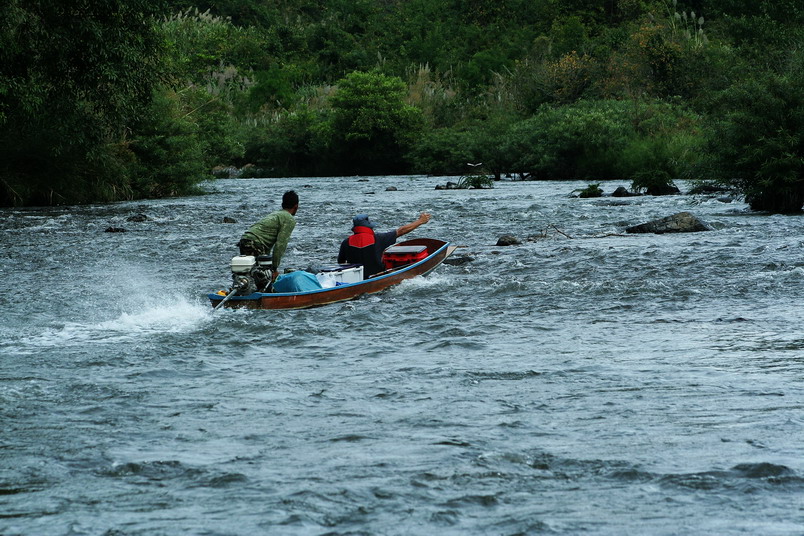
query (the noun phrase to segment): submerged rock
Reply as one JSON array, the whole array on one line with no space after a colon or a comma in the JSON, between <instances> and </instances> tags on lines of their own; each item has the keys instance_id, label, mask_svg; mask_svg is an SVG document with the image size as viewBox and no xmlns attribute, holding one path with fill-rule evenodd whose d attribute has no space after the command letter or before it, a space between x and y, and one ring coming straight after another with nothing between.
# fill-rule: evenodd
<instances>
[{"instance_id":1,"label":"submerged rock","mask_svg":"<svg viewBox=\"0 0 804 536\"><path fill-rule=\"evenodd\" d=\"M476 259L470 255L459 255L457 256L453 255L444 260L443 263L449 265L457 266L472 262Z\"/></svg>"},{"instance_id":2,"label":"submerged rock","mask_svg":"<svg viewBox=\"0 0 804 536\"><path fill-rule=\"evenodd\" d=\"M640 194L632 192L628 190L623 186L618 186L620 187L616 188L612 194L613 197L625 197L640 196Z\"/></svg>"},{"instance_id":3,"label":"submerged rock","mask_svg":"<svg viewBox=\"0 0 804 536\"><path fill-rule=\"evenodd\" d=\"M646 193L653 196L676 195L681 194L680 189L676 186L672 184L661 184L659 185L654 185L650 186L646 189Z\"/></svg>"},{"instance_id":4,"label":"submerged rock","mask_svg":"<svg viewBox=\"0 0 804 536\"><path fill-rule=\"evenodd\" d=\"M141 213L139 214L133 215L128 217L126 221L131 222L144 222L149 220L149 217L146 215Z\"/></svg>"},{"instance_id":5,"label":"submerged rock","mask_svg":"<svg viewBox=\"0 0 804 536\"><path fill-rule=\"evenodd\" d=\"M506 234L501 236L498 240L496 244L498 246L505 246L518 245L522 243L518 238L513 235Z\"/></svg>"},{"instance_id":6,"label":"submerged rock","mask_svg":"<svg viewBox=\"0 0 804 536\"><path fill-rule=\"evenodd\" d=\"M233 218L226 216L223 219L223 223L231 224L236 223L237 223L237 220Z\"/></svg>"},{"instance_id":7,"label":"submerged rock","mask_svg":"<svg viewBox=\"0 0 804 536\"><path fill-rule=\"evenodd\" d=\"M695 216L689 212L681 212L670 216L626 228L626 233L652 233L659 234L668 233L691 232L709 231L711 228Z\"/></svg>"},{"instance_id":8,"label":"submerged rock","mask_svg":"<svg viewBox=\"0 0 804 536\"><path fill-rule=\"evenodd\" d=\"M464 189L459 184L451 181L447 181L446 185L436 185L435 189L438 190L443 190Z\"/></svg>"},{"instance_id":9,"label":"submerged rock","mask_svg":"<svg viewBox=\"0 0 804 536\"><path fill-rule=\"evenodd\" d=\"M118 227L107 227L104 232L110 233L125 232L126 232L126 229Z\"/></svg>"}]
</instances>

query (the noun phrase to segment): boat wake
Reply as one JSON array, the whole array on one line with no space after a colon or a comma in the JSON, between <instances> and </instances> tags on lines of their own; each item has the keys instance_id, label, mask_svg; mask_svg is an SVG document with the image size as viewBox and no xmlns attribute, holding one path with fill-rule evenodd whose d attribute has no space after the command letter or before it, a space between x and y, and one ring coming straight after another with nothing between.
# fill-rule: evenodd
<instances>
[{"instance_id":1,"label":"boat wake","mask_svg":"<svg viewBox=\"0 0 804 536\"><path fill-rule=\"evenodd\" d=\"M177 297L172 301L150 306L137 311L124 312L117 318L99 323L95 327L106 332L130 334L135 333L184 333L193 331L206 322L211 318L211 311L208 305L200 300L190 301L183 297Z\"/></svg>"},{"instance_id":2,"label":"boat wake","mask_svg":"<svg viewBox=\"0 0 804 536\"><path fill-rule=\"evenodd\" d=\"M88 348L95 346L128 342L156 335L171 334L187 334L196 331L212 320L212 310L199 299L194 301L188 300L185 296L163 301L158 305L149 305L136 310L124 311L116 317L96 322L66 322L57 326L48 327L37 333L17 334L17 341L10 345L19 354L28 354L55 347L64 348Z\"/></svg>"},{"instance_id":3,"label":"boat wake","mask_svg":"<svg viewBox=\"0 0 804 536\"><path fill-rule=\"evenodd\" d=\"M401 282L397 285L388 289L389 294L394 295L401 293L406 294L412 291L426 290L436 288L445 288L452 285L454 281L452 277L442 274L436 273L432 273L424 277L418 277L405 280Z\"/></svg>"}]
</instances>

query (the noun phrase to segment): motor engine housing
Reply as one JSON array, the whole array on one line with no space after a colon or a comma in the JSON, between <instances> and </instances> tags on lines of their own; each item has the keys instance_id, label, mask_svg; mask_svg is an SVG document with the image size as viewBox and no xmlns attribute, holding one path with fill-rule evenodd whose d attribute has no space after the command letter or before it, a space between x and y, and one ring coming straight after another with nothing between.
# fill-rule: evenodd
<instances>
[{"instance_id":1,"label":"motor engine housing","mask_svg":"<svg viewBox=\"0 0 804 536\"><path fill-rule=\"evenodd\" d=\"M232 258L231 265L233 288L237 290L236 295L248 295L258 292L264 292L268 290L272 281L271 277L272 273L271 256L267 255L262 255L256 258L250 255L239 255Z\"/></svg>"}]
</instances>

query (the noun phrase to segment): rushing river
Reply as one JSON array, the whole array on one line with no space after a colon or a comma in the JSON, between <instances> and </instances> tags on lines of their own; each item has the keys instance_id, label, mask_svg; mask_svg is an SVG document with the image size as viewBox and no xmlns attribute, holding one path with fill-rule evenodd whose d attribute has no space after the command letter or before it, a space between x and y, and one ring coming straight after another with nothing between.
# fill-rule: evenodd
<instances>
[{"instance_id":1,"label":"rushing river","mask_svg":"<svg viewBox=\"0 0 804 536\"><path fill-rule=\"evenodd\" d=\"M92 206L1 210L0 273L0 535L466 535L583 534L606 535L804 535L804 218L751 214L742 202L699 196L578 199L568 195L587 184L571 182L498 182L492 190L436 191L447 178L333 178L226 180L210 183L206 196ZM296 227L283 265L300 268L333 260L356 212L367 212L386 231L431 211L433 221L410 234L445 239L462 246L455 254L472 262L441 266L431 275L355 301L302 311L212 310L205 294L229 286L228 264L243 229L279 205L282 192L292 187L301 197ZM710 232L664 235L623 235L625 226L689 210L714 228ZM496 247L502 234L516 234L522 245ZM148 221L126 221L140 212ZM621 184L602 184L607 193Z\"/></svg>"}]
</instances>

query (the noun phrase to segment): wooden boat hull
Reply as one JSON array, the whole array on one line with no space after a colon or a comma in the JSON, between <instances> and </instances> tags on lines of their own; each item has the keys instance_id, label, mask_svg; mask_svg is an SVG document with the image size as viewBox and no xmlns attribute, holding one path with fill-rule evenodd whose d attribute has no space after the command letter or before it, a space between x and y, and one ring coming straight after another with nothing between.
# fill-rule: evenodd
<instances>
[{"instance_id":1,"label":"wooden boat hull","mask_svg":"<svg viewBox=\"0 0 804 536\"><path fill-rule=\"evenodd\" d=\"M256 293L245 296L233 296L223 304L223 308L274 309L300 309L325 305L355 299L363 295L379 292L410 278L427 275L445 260L457 248L448 242L435 239L420 238L401 242L396 245L425 245L427 249L427 257L413 264L395 269L387 273L382 273L364 281L329 288L303 292L283 293ZM207 294L214 308L225 298L218 294Z\"/></svg>"}]
</instances>

